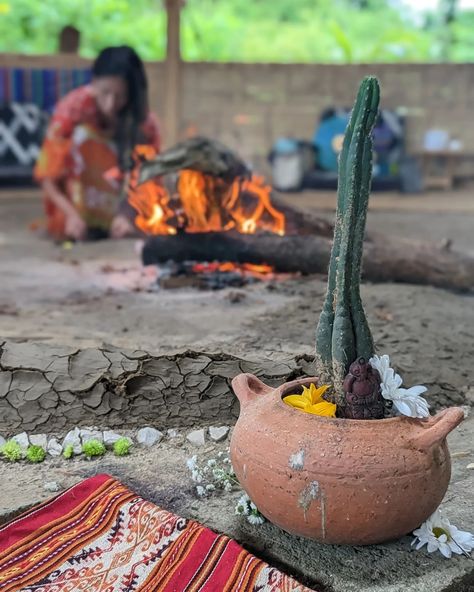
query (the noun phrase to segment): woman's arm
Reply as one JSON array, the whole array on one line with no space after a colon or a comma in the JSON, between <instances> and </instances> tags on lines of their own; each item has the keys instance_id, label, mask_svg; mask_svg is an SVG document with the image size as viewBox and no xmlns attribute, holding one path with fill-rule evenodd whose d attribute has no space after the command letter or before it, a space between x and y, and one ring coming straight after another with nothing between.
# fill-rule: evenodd
<instances>
[{"instance_id":1,"label":"woman's arm","mask_svg":"<svg viewBox=\"0 0 474 592\"><path fill-rule=\"evenodd\" d=\"M54 179L46 177L40 182L44 192L53 203L57 207L62 211L65 217L65 235L74 239L83 239L86 234L87 228L86 224L72 203L64 194L58 184Z\"/></svg>"}]
</instances>

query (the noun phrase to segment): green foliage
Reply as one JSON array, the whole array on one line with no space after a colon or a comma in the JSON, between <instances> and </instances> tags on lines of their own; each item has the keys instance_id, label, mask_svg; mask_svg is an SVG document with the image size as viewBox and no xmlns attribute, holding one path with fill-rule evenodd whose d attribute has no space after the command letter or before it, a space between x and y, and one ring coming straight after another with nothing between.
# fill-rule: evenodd
<instances>
[{"instance_id":1,"label":"green foliage","mask_svg":"<svg viewBox=\"0 0 474 592\"><path fill-rule=\"evenodd\" d=\"M74 446L71 444L67 444L63 451L63 457L66 459L71 459L74 455Z\"/></svg>"},{"instance_id":2,"label":"green foliage","mask_svg":"<svg viewBox=\"0 0 474 592\"><path fill-rule=\"evenodd\" d=\"M16 462L20 460L23 456L20 445L14 440L12 439L6 442L0 449L0 451L6 460L10 462Z\"/></svg>"},{"instance_id":3,"label":"green foliage","mask_svg":"<svg viewBox=\"0 0 474 592\"><path fill-rule=\"evenodd\" d=\"M53 53L57 51L59 31L65 26L72 24L81 31L81 54L86 57L94 57L101 48L110 45L130 44L146 59L163 59L166 44L165 35L166 20L164 11L160 10L158 0L90 0L46 0L40 3L35 0L1 0L0 5L0 51L11 51L25 53ZM1 10L2 4L10 7L7 13Z\"/></svg>"},{"instance_id":4,"label":"green foliage","mask_svg":"<svg viewBox=\"0 0 474 592\"><path fill-rule=\"evenodd\" d=\"M392 0L189 0L182 11L182 51L184 59L192 61L293 62L323 62L336 63L359 62L435 61L440 59L474 60L474 45L471 41L474 11L452 11L450 6L456 4L451 0L442 0L448 8L415 19L411 10ZM92 57L106 45L130 44L147 60L162 60L165 54L166 42L166 14L159 0L45 0L0 0L0 50L27 53L54 53L57 49L58 35L62 27L71 23L81 30L81 55Z\"/></svg>"},{"instance_id":5,"label":"green foliage","mask_svg":"<svg viewBox=\"0 0 474 592\"><path fill-rule=\"evenodd\" d=\"M30 445L27 450L26 454L26 458L29 462L34 463L39 463L44 461L46 457L46 451L41 446L35 445Z\"/></svg>"},{"instance_id":6,"label":"green foliage","mask_svg":"<svg viewBox=\"0 0 474 592\"><path fill-rule=\"evenodd\" d=\"M122 437L115 442L113 446L113 450L115 455L118 456L125 456L129 454L132 443L131 442L128 438L124 437Z\"/></svg>"},{"instance_id":7,"label":"green foliage","mask_svg":"<svg viewBox=\"0 0 474 592\"><path fill-rule=\"evenodd\" d=\"M82 451L85 456L90 459L94 457L102 456L106 453L106 449L104 444L97 440L92 439L86 442L82 446Z\"/></svg>"}]
</instances>

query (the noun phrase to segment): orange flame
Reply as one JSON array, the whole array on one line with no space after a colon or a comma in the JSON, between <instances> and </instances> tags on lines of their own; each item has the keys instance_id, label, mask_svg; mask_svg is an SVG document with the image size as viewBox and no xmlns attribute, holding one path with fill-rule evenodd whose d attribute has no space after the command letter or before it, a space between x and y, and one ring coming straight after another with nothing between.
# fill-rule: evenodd
<instances>
[{"instance_id":1,"label":"orange flame","mask_svg":"<svg viewBox=\"0 0 474 592\"><path fill-rule=\"evenodd\" d=\"M230 185L221 179L209 176L193 170L183 170L179 173L177 188L179 206L172 207L169 193L159 181L151 180L138 186L140 160L152 158L155 154L154 148L147 146L138 146L134 154L137 165L129 176L129 203L138 211L134 223L147 235L166 234L176 234L178 226L183 226L186 232L194 233L203 232L235 230L247 234L253 234L260 229L283 235L285 231L285 216L271 204L271 187L265 183L263 177L253 175L251 179L237 179Z\"/></svg>"},{"instance_id":2,"label":"orange flame","mask_svg":"<svg viewBox=\"0 0 474 592\"><path fill-rule=\"evenodd\" d=\"M231 271L239 272L243 275L247 275L257 277L266 277L274 274L274 269L272 266L264 264L237 263L231 262L213 262L211 263L198 263L194 264L192 269L194 273L224 272L233 272Z\"/></svg>"}]
</instances>

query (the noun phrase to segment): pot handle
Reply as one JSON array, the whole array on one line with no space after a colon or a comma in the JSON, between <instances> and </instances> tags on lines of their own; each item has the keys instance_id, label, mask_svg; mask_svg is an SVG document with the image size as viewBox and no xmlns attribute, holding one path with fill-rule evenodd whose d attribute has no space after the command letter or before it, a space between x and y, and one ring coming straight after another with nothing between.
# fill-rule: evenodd
<instances>
[{"instance_id":1,"label":"pot handle","mask_svg":"<svg viewBox=\"0 0 474 592\"><path fill-rule=\"evenodd\" d=\"M265 384L252 374L247 373L243 373L236 376L232 381L232 387L242 406L243 407L255 399L263 395L267 395L275 390L271 387Z\"/></svg>"},{"instance_id":2,"label":"pot handle","mask_svg":"<svg viewBox=\"0 0 474 592\"><path fill-rule=\"evenodd\" d=\"M445 439L450 432L464 419L464 411L458 407L451 407L440 412L425 422L421 423L422 431L417 433L414 437L410 438L410 442L417 448L421 450L425 450L440 442Z\"/></svg>"}]
</instances>

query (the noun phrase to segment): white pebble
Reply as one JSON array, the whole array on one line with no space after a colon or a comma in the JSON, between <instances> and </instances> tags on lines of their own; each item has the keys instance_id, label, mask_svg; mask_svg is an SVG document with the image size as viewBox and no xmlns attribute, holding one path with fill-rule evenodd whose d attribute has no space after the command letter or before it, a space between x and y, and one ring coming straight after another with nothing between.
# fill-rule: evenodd
<instances>
[{"instance_id":1,"label":"white pebble","mask_svg":"<svg viewBox=\"0 0 474 592\"><path fill-rule=\"evenodd\" d=\"M78 427L77 427L67 433L63 441L62 445L64 449L68 446L72 445L74 454L78 455L82 452L81 431Z\"/></svg>"},{"instance_id":2,"label":"white pebble","mask_svg":"<svg viewBox=\"0 0 474 592\"><path fill-rule=\"evenodd\" d=\"M213 426L209 427L209 433L210 437L213 441L218 442L223 440L227 437L230 428L226 426L214 427L216 426Z\"/></svg>"},{"instance_id":3,"label":"white pebble","mask_svg":"<svg viewBox=\"0 0 474 592\"><path fill-rule=\"evenodd\" d=\"M47 448L47 453L52 456L60 456L62 452L62 445L60 444L56 438L51 438L48 443Z\"/></svg>"},{"instance_id":4,"label":"white pebble","mask_svg":"<svg viewBox=\"0 0 474 592\"><path fill-rule=\"evenodd\" d=\"M28 436L26 432L24 432L14 436L12 439L19 444L20 448L21 448L22 452L26 452L27 449L29 445L29 440Z\"/></svg>"},{"instance_id":5,"label":"white pebble","mask_svg":"<svg viewBox=\"0 0 474 592\"><path fill-rule=\"evenodd\" d=\"M189 442L197 446L201 446L205 444L205 429L198 429L200 430L195 430L188 433L186 437Z\"/></svg>"},{"instance_id":6,"label":"white pebble","mask_svg":"<svg viewBox=\"0 0 474 592\"><path fill-rule=\"evenodd\" d=\"M45 434L34 434L36 435L31 435L29 436L29 440L31 445L39 446L45 450L46 450L47 446L47 435Z\"/></svg>"},{"instance_id":7,"label":"white pebble","mask_svg":"<svg viewBox=\"0 0 474 592\"><path fill-rule=\"evenodd\" d=\"M110 431L104 431L103 434L103 443L108 447L113 447L113 446L122 436L113 431L108 430Z\"/></svg>"},{"instance_id":8,"label":"white pebble","mask_svg":"<svg viewBox=\"0 0 474 592\"><path fill-rule=\"evenodd\" d=\"M61 490L62 488L62 486L58 483L55 481L51 481L53 482L45 482L43 487L44 487L45 490L52 492L57 492Z\"/></svg>"},{"instance_id":9,"label":"white pebble","mask_svg":"<svg viewBox=\"0 0 474 592\"><path fill-rule=\"evenodd\" d=\"M164 436L162 432L152 427L145 427L137 431L137 441L140 445L148 447L152 446L160 442Z\"/></svg>"}]
</instances>

